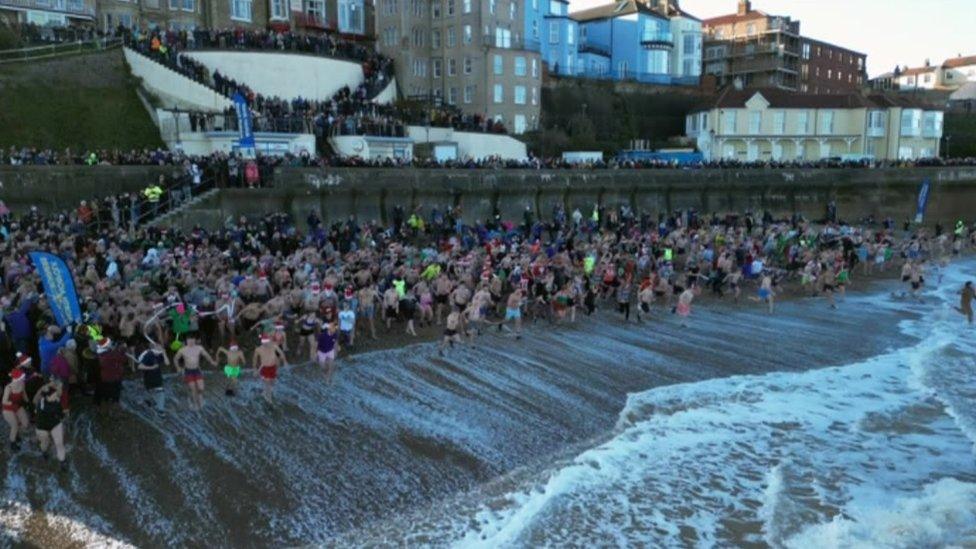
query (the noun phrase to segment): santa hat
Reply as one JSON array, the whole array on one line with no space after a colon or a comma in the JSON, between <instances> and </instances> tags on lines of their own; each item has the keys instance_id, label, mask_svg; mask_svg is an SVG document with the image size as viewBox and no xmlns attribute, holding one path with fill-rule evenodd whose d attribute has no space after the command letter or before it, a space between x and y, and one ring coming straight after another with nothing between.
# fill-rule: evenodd
<instances>
[{"instance_id":1,"label":"santa hat","mask_svg":"<svg viewBox=\"0 0 976 549\"><path fill-rule=\"evenodd\" d=\"M239 350L239 346L236 340L231 340L229 346L230 350L233 351Z\"/></svg>"},{"instance_id":2,"label":"santa hat","mask_svg":"<svg viewBox=\"0 0 976 549\"><path fill-rule=\"evenodd\" d=\"M263 344L268 343L272 340L271 339L270 335L263 333L260 336L260 342Z\"/></svg>"},{"instance_id":3,"label":"santa hat","mask_svg":"<svg viewBox=\"0 0 976 549\"><path fill-rule=\"evenodd\" d=\"M32 361L31 357L25 354L18 352L16 355L15 367L19 369L24 368L29 368Z\"/></svg>"},{"instance_id":4,"label":"santa hat","mask_svg":"<svg viewBox=\"0 0 976 549\"><path fill-rule=\"evenodd\" d=\"M285 325L283 324L275 324L274 326L275 330L279 331L283 331L285 329Z\"/></svg>"},{"instance_id":5,"label":"santa hat","mask_svg":"<svg viewBox=\"0 0 976 549\"><path fill-rule=\"evenodd\" d=\"M315 282L311 284L311 290L313 294L315 294L320 293L321 289L321 287L319 283Z\"/></svg>"},{"instance_id":6,"label":"santa hat","mask_svg":"<svg viewBox=\"0 0 976 549\"><path fill-rule=\"evenodd\" d=\"M109 351L111 347L111 342L110 338L104 337L97 342L97 353L103 353Z\"/></svg>"},{"instance_id":7,"label":"santa hat","mask_svg":"<svg viewBox=\"0 0 976 549\"><path fill-rule=\"evenodd\" d=\"M344 293L347 298L349 298L353 297L354 293L354 292L351 286L350 286L346 288Z\"/></svg>"},{"instance_id":8,"label":"santa hat","mask_svg":"<svg viewBox=\"0 0 976 549\"><path fill-rule=\"evenodd\" d=\"M19 368L16 368L11 371L10 375L13 381L23 380L25 376L25 372Z\"/></svg>"}]
</instances>

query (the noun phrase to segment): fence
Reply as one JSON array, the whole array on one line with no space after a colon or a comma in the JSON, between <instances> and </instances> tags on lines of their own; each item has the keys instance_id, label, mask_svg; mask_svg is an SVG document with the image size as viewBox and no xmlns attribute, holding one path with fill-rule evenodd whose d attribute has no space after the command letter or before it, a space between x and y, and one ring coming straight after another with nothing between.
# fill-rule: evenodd
<instances>
[{"instance_id":1,"label":"fence","mask_svg":"<svg viewBox=\"0 0 976 549\"><path fill-rule=\"evenodd\" d=\"M64 42L48 45L6 50L0 50L0 64L7 63L30 61L95 51L101 51L121 46L121 40L116 38L110 39L96 39L88 41L80 41Z\"/></svg>"}]
</instances>

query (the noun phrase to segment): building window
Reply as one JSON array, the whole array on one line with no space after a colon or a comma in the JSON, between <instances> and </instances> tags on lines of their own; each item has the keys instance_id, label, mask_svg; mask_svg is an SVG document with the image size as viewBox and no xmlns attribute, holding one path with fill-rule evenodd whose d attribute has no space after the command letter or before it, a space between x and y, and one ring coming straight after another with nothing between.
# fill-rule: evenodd
<instances>
[{"instance_id":1,"label":"building window","mask_svg":"<svg viewBox=\"0 0 976 549\"><path fill-rule=\"evenodd\" d=\"M526 87L518 85L514 87L514 103L520 105L524 105L526 102Z\"/></svg>"},{"instance_id":2,"label":"building window","mask_svg":"<svg viewBox=\"0 0 976 549\"><path fill-rule=\"evenodd\" d=\"M557 21L553 21L549 23L549 44L559 44L559 27Z\"/></svg>"},{"instance_id":3,"label":"building window","mask_svg":"<svg viewBox=\"0 0 976 549\"><path fill-rule=\"evenodd\" d=\"M531 31L531 35L533 39L538 39L539 37L539 28L538 21L533 19L532 22Z\"/></svg>"},{"instance_id":4,"label":"building window","mask_svg":"<svg viewBox=\"0 0 976 549\"><path fill-rule=\"evenodd\" d=\"M453 16L455 13L455 0L447 0L447 5L446 12L447 16Z\"/></svg>"},{"instance_id":5,"label":"building window","mask_svg":"<svg viewBox=\"0 0 976 549\"><path fill-rule=\"evenodd\" d=\"M804 64L802 65L801 66L801 78L805 80L806 79L808 79L809 75L809 68L808 64Z\"/></svg>"},{"instance_id":6,"label":"building window","mask_svg":"<svg viewBox=\"0 0 976 549\"><path fill-rule=\"evenodd\" d=\"M829 134L833 133L834 127L834 112L831 110L825 110L821 112L821 125L820 130L821 134Z\"/></svg>"},{"instance_id":7,"label":"building window","mask_svg":"<svg viewBox=\"0 0 976 549\"><path fill-rule=\"evenodd\" d=\"M472 102L473 92L474 87L472 85L468 85L464 87L463 96L463 101L465 104L469 104Z\"/></svg>"},{"instance_id":8,"label":"building window","mask_svg":"<svg viewBox=\"0 0 976 549\"><path fill-rule=\"evenodd\" d=\"M285 0L272 0L271 5L271 17L274 19L287 19L287 8Z\"/></svg>"},{"instance_id":9,"label":"building window","mask_svg":"<svg viewBox=\"0 0 976 549\"><path fill-rule=\"evenodd\" d=\"M511 48L511 29L496 28L496 41L495 46L499 48Z\"/></svg>"},{"instance_id":10,"label":"building window","mask_svg":"<svg viewBox=\"0 0 976 549\"><path fill-rule=\"evenodd\" d=\"M828 69L827 72L827 79L829 80L833 78L833 73L832 69Z\"/></svg>"},{"instance_id":11,"label":"building window","mask_svg":"<svg viewBox=\"0 0 976 549\"><path fill-rule=\"evenodd\" d=\"M472 59L469 57L465 57L463 61L463 70L464 74L471 74L472 72Z\"/></svg>"},{"instance_id":12,"label":"building window","mask_svg":"<svg viewBox=\"0 0 976 549\"><path fill-rule=\"evenodd\" d=\"M761 122L762 112L755 111L750 113L749 122L749 133L754 135L760 133L761 129Z\"/></svg>"},{"instance_id":13,"label":"building window","mask_svg":"<svg viewBox=\"0 0 976 549\"><path fill-rule=\"evenodd\" d=\"M472 0L463 0L462 5L462 10L464 14L468 14L471 13L472 5Z\"/></svg>"},{"instance_id":14,"label":"building window","mask_svg":"<svg viewBox=\"0 0 976 549\"><path fill-rule=\"evenodd\" d=\"M810 59L811 48L809 43L804 43L802 47L802 58L807 60Z\"/></svg>"},{"instance_id":15,"label":"building window","mask_svg":"<svg viewBox=\"0 0 976 549\"><path fill-rule=\"evenodd\" d=\"M451 105L455 105L457 102L458 90L459 89L455 87L451 87L448 92L448 103Z\"/></svg>"},{"instance_id":16,"label":"building window","mask_svg":"<svg viewBox=\"0 0 976 549\"><path fill-rule=\"evenodd\" d=\"M526 61L525 57L515 57L514 68L514 72L516 76L526 76Z\"/></svg>"},{"instance_id":17,"label":"building window","mask_svg":"<svg viewBox=\"0 0 976 549\"><path fill-rule=\"evenodd\" d=\"M449 58L447 66L448 70L447 71L448 76L456 76L457 71L456 70L456 60L453 58Z\"/></svg>"},{"instance_id":18,"label":"building window","mask_svg":"<svg viewBox=\"0 0 976 549\"><path fill-rule=\"evenodd\" d=\"M470 45L472 42L472 29L471 25L464 25L462 31L463 29L463 43L466 45Z\"/></svg>"},{"instance_id":19,"label":"building window","mask_svg":"<svg viewBox=\"0 0 976 549\"><path fill-rule=\"evenodd\" d=\"M448 48L452 48L456 47L456 31L454 27L447 28L447 44L446 44Z\"/></svg>"},{"instance_id":20,"label":"building window","mask_svg":"<svg viewBox=\"0 0 976 549\"><path fill-rule=\"evenodd\" d=\"M785 120L786 116L784 111L778 111L774 113L773 132L777 134L781 134L785 133Z\"/></svg>"},{"instance_id":21,"label":"building window","mask_svg":"<svg viewBox=\"0 0 976 549\"><path fill-rule=\"evenodd\" d=\"M503 57L497 54L493 56L493 73L496 75L503 75Z\"/></svg>"},{"instance_id":22,"label":"building window","mask_svg":"<svg viewBox=\"0 0 976 549\"><path fill-rule=\"evenodd\" d=\"M436 19L440 18L441 12L441 7L440 0L433 0L431 4L431 10L432 18Z\"/></svg>"},{"instance_id":23,"label":"building window","mask_svg":"<svg viewBox=\"0 0 976 549\"><path fill-rule=\"evenodd\" d=\"M231 0L231 19L249 22L252 20L252 4L251 0Z\"/></svg>"},{"instance_id":24,"label":"building window","mask_svg":"<svg viewBox=\"0 0 976 549\"><path fill-rule=\"evenodd\" d=\"M509 17L512 21L516 20L517 8L517 4L518 3L513 0L512 0L509 5Z\"/></svg>"},{"instance_id":25,"label":"building window","mask_svg":"<svg viewBox=\"0 0 976 549\"><path fill-rule=\"evenodd\" d=\"M752 36L756 34L756 25L753 23L749 23L747 26L747 34L748 36Z\"/></svg>"},{"instance_id":26,"label":"building window","mask_svg":"<svg viewBox=\"0 0 976 549\"><path fill-rule=\"evenodd\" d=\"M364 7L363 0L339 0L338 7L339 28L341 32L360 34L364 34L365 29L364 24Z\"/></svg>"},{"instance_id":27,"label":"building window","mask_svg":"<svg viewBox=\"0 0 976 549\"><path fill-rule=\"evenodd\" d=\"M514 133L517 135L523 134L526 131L527 127L525 115L521 114L516 114L514 117Z\"/></svg>"},{"instance_id":28,"label":"building window","mask_svg":"<svg viewBox=\"0 0 976 549\"><path fill-rule=\"evenodd\" d=\"M425 32L423 28L414 28L412 40L414 47L422 47L424 44L424 38ZM435 49L440 49L440 36L439 31L433 30L431 33L431 47Z\"/></svg>"},{"instance_id":29,"label":"building window","mask_svg":"<svg viewBox=\"0 0 976 549\"><path fill-rule=\"evenodd\" d=\"M324 0L306 0L305 12L314 19L319 22L325 22L325 4ZM395 6L395 2L391 2L391 5Z\"/></svg>"},{"instance_id":30,"label":"building window","mask_svg":"<svg viewBox=\"0 0 976 549\"><path fill-rule=\"evenodd\" d=\"M923 82L926 83L930 83L931 81L931 75L929 74L925 74L923 78Z\"/></svg>"},{"instance_id":31,"label":"building window","mask_svg":"<svg viewBox=\"0 0 976 549\"><path fill-rule=\"evenodd\" d=\"M496 0L489 0L489 11L490 15L495 13L496 4Z\"/></svg>"},{"instance_id":32,"label":"building window","mask_svg":"<svg viewBox=\"0 0 976 549\"><path fill-rule=\"evenodd\" d=\"M503 89L504 89L502 84L495 84L493 88L493 97L494 103L498 104L503 103L504 99L503 94Z\"/></svg>"},{"instance_id":33,"label":"building window","mask_svg":"<svg viewBox=\"0 0 976 549\"><path fill-rule=\"evenodd\" d=\"M427 64L426 60L420 59L414 59L413 64L413 76L420 77L426 77L427 71Z\"/></svg>"},{"instance_id":34,"label":"building window","mask_svg":"<svg viewBox=\"0 0 976 549\"><path fill-rule=\"evenodd\" d=\"M736 112L732 110L724 112L724 134L736 134Z\"/></svg>"},{"instance_id":35,"label":"building window","mask_svg":"<svg viewBox=\"0 0 976 549\"><path fill-rule=\"evenodd\" d=\"M537 59L533 58L531 60L531 76L534 78L538 78L539 74L538 67L538 63Z\"/></svg>"},{"instance_id":36,"label":"building window","mask_svg":"<svg viewBox=\"0 0 976 549\"><path fill-rule=\"evenodd\" d=\"M538 88L533 87L531 90L531 104L533 105L537 105L538 101Z\"/></svg>"},{"instance_id":37,"label":"building window","mask_svg":"<svg viewBox=\"0 0 976 549\"><path fill-rule=\"evenodd\" d=\"M442 71L442 59L433 59L431 63L432 69L432 76L435 78L440 78Z\"/></svg>"},{"instance_id":38,"label":"building window","mask_svg":"<svg viewBox=\"0 0 976 549\"><path fill-rule=\"evenodd\" d=\"M181 0L168 0L168 6L171 11L175 11L180 9L181 4ZM153 2L146 2L147 7L158 8L158 0L154 0Z\"/></svg>"}]
</instances>

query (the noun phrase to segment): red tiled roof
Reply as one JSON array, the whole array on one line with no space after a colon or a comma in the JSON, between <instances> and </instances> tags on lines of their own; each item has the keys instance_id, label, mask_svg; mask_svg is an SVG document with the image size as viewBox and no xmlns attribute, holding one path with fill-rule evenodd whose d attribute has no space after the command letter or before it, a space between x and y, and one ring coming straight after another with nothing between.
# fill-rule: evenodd
<instances>
[{"instance_id":1,"label":"red tiled roof","mask_svg":"<svg viewBox=\"0 0 976 549\"><path fill-rule=\"evenodd\" d=\"M768 14L759 10L752 10L743 15L735 14L731 14L702 20L703 27L710 27L731 24L742 21L765 18L770 16Z\"/></svg>"},{"instance_id":2,"label":"red tiled roof","mask_svg":"<svg viewBox=\"0 0 976 549\"><path fill-rule=\"evenodd\" d=\"M911 76L934 72L936 68L931 66L927 67L907 68L901 71L900 76Z\"/></svg>"},{"instance_id":3,"label":"red tiled roof","mask_svg":"<svg viewBox=\"0 0 976 549\"><path fill-rule=\"evenodd\" d=\"M970 55L972 56L959 57L948 59L943 63L942 67L947 68L954 68L971 65L976 65L976 55Z\"/></svg>"}]
</instances>

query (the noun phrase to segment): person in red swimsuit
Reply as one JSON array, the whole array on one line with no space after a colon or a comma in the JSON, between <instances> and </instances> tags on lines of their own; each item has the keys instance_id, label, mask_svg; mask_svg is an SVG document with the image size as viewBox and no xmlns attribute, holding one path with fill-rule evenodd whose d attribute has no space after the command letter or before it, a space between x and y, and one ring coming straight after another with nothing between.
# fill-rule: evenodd
<instances>
[{"instance_id":1,"label":"person in red swimsuit","mask_svg":"<svg viewBox=\"0 0 976 549\"><path fill-rule=\"evenodd\" d=\"M277 378L278 368L286 363L286 358L282 350L272 339L268 334L262 334L260 340L260 345L255 349L253 357L253 368L260 376L264 384L263 397L270 405L272 402L272 392L275 381Z\"/></svg>"},{"instance_id":2,"label":"person in red swimsuit","mask_svg":"<svg viewBox=\"0 0 976 549\"><path fill-rule=\"evenodd\" d=\"M25 369L31 366L31 357L17 352L16 366L11 373L11 382L4 388L2 396L2 414L10 429L9 438L11 449L15 451L20 449L19 436L20 432L26 432L29 426L29 421L24 405L27 399L25 392L25 382L26 378Z\"/></svg>"}]
</instances>

